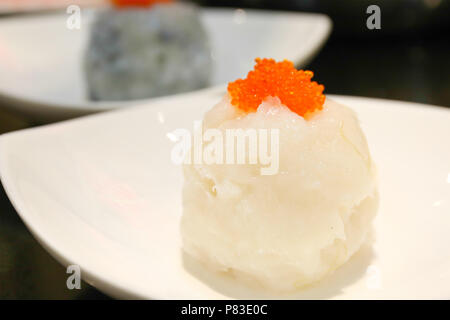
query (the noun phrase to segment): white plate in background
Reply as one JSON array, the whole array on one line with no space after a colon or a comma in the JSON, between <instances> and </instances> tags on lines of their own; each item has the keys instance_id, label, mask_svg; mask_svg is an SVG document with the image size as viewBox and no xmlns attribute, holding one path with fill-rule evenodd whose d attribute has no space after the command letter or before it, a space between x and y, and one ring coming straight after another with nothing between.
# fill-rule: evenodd
<instances>
[{"instance_id":1,"label":"white plate in background","mask_svg":"<svg viewBox=\"0 0 450 320\"><path fill-rule=\"evenodd\" d=\"M353 108L359 116L379 171L380 191L380 208L374 223L375 241L372 246L366 246L335 273L318 284L295 294L270 296L214 276L191 263L183 264L179 231L182 177L181 168L171 162L170 154L173 144L166 134L177 128L193 129L193 120L200 120L205 112L221 98L222 90L210 90L169 97L148 104L7 134L0 137L0 175L5 190L22 219L40 243L62 264L78 264L86 281L111 296L124 298L191 299L253 298L414 299L450 299L450 151L448 140L450 133L450 111L442 108L396 101L338 96L329 97Z\"/></svg>"},{"instance_id":2,"label":"white plate in background","mask_svg":"<svg viewBox=\"0 0 450 320\"><path fill-rule=\"evenodd\" d=\"M86 6L96 6L108 4L108 0L0 0L0 14L30 13L45 10L51 10L63 8L66 8L71 5Z\"/></svg>"},{"instance_id":3,"label":"white plate in background","mask_svg":"<svg viewBox=\"0 0 450 320\"><path fill-rule=\"evenodd\" d=\"M103 102L90 101L86 95L85 84L81 65L84 48L87 42L93 10L83 10L80 30L71 30L66 27L66 22L69 15L64 13L34 16L11 17L0 20L0 106L5 106L22 113L38 121L54 121L110 109L144 103L143 101ZM253 66L255 57L270 57L278 59L290 59L300 66L305 65L319 50L329 35L331 28L331 21L327 16L318 14L276 12L255 10L211 9L202 9L202 20L210 37L214 57L212 85L222 85L245 75Z\"/></svg>"}]
</instances>

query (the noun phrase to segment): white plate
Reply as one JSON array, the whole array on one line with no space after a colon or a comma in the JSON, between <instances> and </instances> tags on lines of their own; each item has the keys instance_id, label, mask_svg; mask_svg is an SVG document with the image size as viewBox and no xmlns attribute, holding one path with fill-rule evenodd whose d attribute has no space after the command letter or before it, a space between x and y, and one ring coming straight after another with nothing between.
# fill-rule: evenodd
<instances>
[{"instance_id":1,"label":"white plate","mask_svg":"<svg viewBox=\"0 0 450 320\"><path fill-rule=\"evenodd\" d=\"M203 113L221 98L222 90L211 89L203 91L165 98L146 106L134 107L0 136L0 176L7 193L18 213L41 244L61 263L81 265L83 279L114 297L171 299L250 298L450 298L450 150L448 142L450 135L450 112L442 108L395 101L337 96L330 97L354 108L359 115L379 171L381 206L375 222L375 244L366 247L334 274L317 285L294 295L273 297L212 276L189 262L184 266L180 249L179 224L181 213L181 168L171 162L170 155L173 144L166 135L176 128L192 129L193 121L201 119Z\"/></svg>"},{"instance_id":2,"label":"white plate","mask_svg":"<svg viewBox=\"0 0 450 320\"><path fill-rule=\"evenodd\" d=\"M59 14L28 17L10 18L0 21L0 104L13 108L39 121L50 121L64 119L94 112L142 103L138 101L120 102L94 102L89 100L85 93L85 85L81 65L81 61L88 36L93 11L82 11L81 30L69 30L66 26L66 21L69 15ZM300 66L305 65L317 52L325 41L331 29L331 22L327 16L316 14L275 12L254 10L202 9L202 19L211 41L214 59L212 85L221 85L245 75L252 68L255 57L270 57L278 59L290 59Z\"/></svg>"},{"instance_id":3,"label":"white plate","mask_svg":"<svg viewBox=\"0 0 450 320\"><path fill-rule=\"evenodd\" d=\"M36 12L44 10L52 10L62 8L66 8L71 5L88 6L104 5L109 0L1 0L0 5L0 14L7 14L29 12Z\"/></svg>"}]
</instances>

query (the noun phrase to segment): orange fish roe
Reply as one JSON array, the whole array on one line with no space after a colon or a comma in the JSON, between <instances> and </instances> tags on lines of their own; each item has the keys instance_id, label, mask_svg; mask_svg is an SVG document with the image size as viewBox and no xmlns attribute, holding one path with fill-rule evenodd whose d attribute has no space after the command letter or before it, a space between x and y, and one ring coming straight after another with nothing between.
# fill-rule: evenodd
<instances>
[{"instance_id":1,"label":"orange fish roe","mask_svg":"<svg viewBox=\"0 0 450 320\"><path fill-rule=\"evenodd\" d=\"M323 94L324 86L310 80L313 76L313 71L296 70L293 63L287 60L277 62L273 59L263 59L257 58L254 70L249 72L246 79L239 79L228 84L228 92L231 98L231 103L235 106L247 112L254 112L266 97L270 96L279 98L282 104L286 106L292 111L303 117L308 113L312 113L316 110L321 110L325 101L325 97Z\"/></svg>"},{"instance_id":2,"label":"orange fish roe","mask_svg":"<svg viewBox=\"0 0 450 320\"><path fill-rule=\"evenodd\" d=\"M118 7L125 7L129 6L142 7L148 7L157 3L169 3L173 1L171 0L111 0L114 5Z\"/></svg>"}]
</instances>

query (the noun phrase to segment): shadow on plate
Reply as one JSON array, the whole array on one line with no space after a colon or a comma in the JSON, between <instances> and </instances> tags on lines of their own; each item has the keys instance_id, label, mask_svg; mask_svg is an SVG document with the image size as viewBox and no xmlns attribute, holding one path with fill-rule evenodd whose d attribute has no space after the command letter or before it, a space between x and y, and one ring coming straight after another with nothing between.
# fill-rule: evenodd
<instances>
[{"instance_id":1,"label":"shadow on plate","mask_svg":"<svg viewBox=\"0 0 450 320\"><path fill-rule=\"evenodd\" d=\"M215 291L227 297L234 299L329 299L341 294L344 288L356 282L363 277L367 269L374 257L374 252L371 244L365 244L349 261L339 268L333 273L317 283L301 289L297 292L284 294L275 294L261 289L251 288L239 283L231 277L210 271L202 264L192 257L183 252L183 264L186 271Z\"/></svg>"}]
</instances>

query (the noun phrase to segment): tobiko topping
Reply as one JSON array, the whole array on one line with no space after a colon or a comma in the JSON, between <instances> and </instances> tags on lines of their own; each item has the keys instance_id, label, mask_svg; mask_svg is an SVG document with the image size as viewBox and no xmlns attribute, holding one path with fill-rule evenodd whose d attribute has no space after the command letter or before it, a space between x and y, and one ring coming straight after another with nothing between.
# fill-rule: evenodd
<instances>
[{"instance_id":1,"label":"tobiko topping","mask_svg":"<svg viewBox=\"0 0 450 320\"><path fill-rule=\"evenodd\" d=\"M111 1L115 6L120 7L149 7L155 4L160 3L167 3L174 2L171 0L111 0Z\"/></svg>"},{"instance_id":2,"label":"tobiko topping","mask_svg":"<svg viewBox=\"0 0 450 320\"><path fill-rule=\"evenodd\" d=\"M324 86L310 80L314 75L312 71L295 69L293 62L286 60L277 63L274 59L263 59L257 58L254 70L250 71L245 79L239 79L228 84L228 92L231 98L231 103L236 107L247 112L255 112L264 99L270 96L279 98L282 104L286 106L292 111L303 117L307 114L322 109L325 101L325 95L323 94Z\"/></svg>"}]
</instances>

